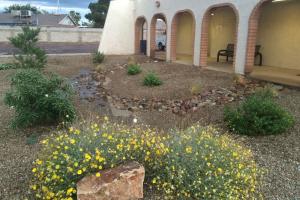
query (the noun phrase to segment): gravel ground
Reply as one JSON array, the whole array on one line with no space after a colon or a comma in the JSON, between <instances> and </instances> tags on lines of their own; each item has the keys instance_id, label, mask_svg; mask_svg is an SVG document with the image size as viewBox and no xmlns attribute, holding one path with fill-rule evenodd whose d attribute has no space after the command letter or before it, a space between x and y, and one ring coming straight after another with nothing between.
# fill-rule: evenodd
<instances>
[{"instance_id":1,"label":"gravel ground","mask_svg":"<svg viewBox=\"0 0 300 200\"><path fill-rule=\"evenodd\" d=\"M236 140L241 141L251 148L254 152L258 164L268 170L264 182L262 190L266 199L291 200L300 198L299 179L300 181L300 154L299 150L300 136L300 91L296 89L291 89L285 88L279 95L278 102L292 113L296 119L296 124L288 133L276 136L258 137L244 137L233 135ZM0 71L0 176L0 199L8 200L15 199L23 199L28 196L27 189L29 184L31 163L34 160L39 149L39 145L34 140L40 140L48 133L50 128L43 128L13 132L8 128L8 124L13 114L11 110L5 106L2 100L5 92L9 87L9 75L14 72L9 70L7 71ZM137 94L146 95L154 95L158 98L182 98L189 95L189 87L195 80L200 81L206 87L216 87L233 84L231 75L217 72L197 70L192 67L178 65L178 68L165 67L167 65L160 63L146 63L145 65L147 70L156 72L164 81L167 84L158 89L163 91L154 91L152 92L140 90ZM175 115L170 112L146 111L141 111L134 113L140 122L157 127L167 129L176 127L183 128L199 120L202 124L215 124L219 127L223 128L222 119L223 105L218 105L214 107L205 107L196 112L181 116ZM79 74L82 69L91 69L92 64L89 57L60 57L49 61L48 71L54 71L66 77L71 78ZM119 73L121 74L116 73L111 77L114 84L114 92L119 95L135 95L134 90L126 87L134 87L138 84L140 84L139 80L142 76L128 79L124 72ZM97 111L93 102L83 102L76 98L76 105L81 114L85 117ZM106 62L106 65L118 65L126 63L127 57L109 57ZM149 193L145 199L153 199ZM170 90L171 86L175 90Z\"/></svg>"}]
</instances>

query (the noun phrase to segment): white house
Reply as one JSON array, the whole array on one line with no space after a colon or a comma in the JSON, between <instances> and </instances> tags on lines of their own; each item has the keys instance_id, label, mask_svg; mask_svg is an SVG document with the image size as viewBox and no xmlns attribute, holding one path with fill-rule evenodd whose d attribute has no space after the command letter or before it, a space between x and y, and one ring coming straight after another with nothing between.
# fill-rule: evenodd
<instances>
[{"instance_id":1,"label":"white house","mask_svg":"<svg viewBox=\"0 0 300 200\"><path fill-rule=\"evenodd\" d=\"M254 67L260 65L268 67L277 67L286 71L293 70L294 75L295 80L300 80L300 0L112 0L110 6L99 50L107 54L136 54L140 53L140 49L141 40L147 40L147 55L152 57L155 52L156 23L157 19L164 20L167 25L167 37L166 60L174 62L183 62L192 64L198 66L204 67L218 64L217 59L219 50L226 49L227 46L232 47L232 51L222 52L221 53L229 56L228 61L221 56L220 62L230 64L235 73L242 74L248 73L263 67ZM148 31L147 38L142 38L143 29L146 25Z\"/></svg>"}]
</instances>

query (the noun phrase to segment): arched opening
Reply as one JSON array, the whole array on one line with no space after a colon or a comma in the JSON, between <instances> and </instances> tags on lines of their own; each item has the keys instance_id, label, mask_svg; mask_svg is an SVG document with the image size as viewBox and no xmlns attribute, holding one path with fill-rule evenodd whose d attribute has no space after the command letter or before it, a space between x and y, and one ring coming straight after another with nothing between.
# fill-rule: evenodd
<instances>
[{"instance_id":1,"label":"arched opening","mask_svg":"<svg viewBox=\"0 0 300 200\"><path fill-rule=\"evenodd\" d=\"M153 58L161 60L166 60L166 56L167 36L167 24L165 15L161 14L157 14L152 18L151 23L151 28L150 32L151 36L150 35L151 40L150 45L150 54L151 58Z\"/></svg>"},{"instance_id":2,"label":"arched opening","mask_svg":"<svg viewBox=\"0 0 300 200\"><path fill-rule=\"evenodd\" d=\"M194 52L195 27L195 18L191 11L182 11L177 13L174 17L172 21L171 52L171 60L174 61L186 64L193 64Z\"/></svg>"},{"instance_id":3,"label":"arched opening","mask_svg":"<svg viewBox=\"0 0 300 200\"><path fill-rule=\"evenodd\" d=\"M223 71L233 71L236 51L237 32L238 20L238 15L236 9L231 5L225 5L215 6L208 9L204 16L202 24L201 39L201 45L200 66L207 67L218 70Z\"/></svg>"},{"instance_id":4,"label":"arched opening","mask_svg":"<svg viewBox=\"0 0 300 200\"><path fill-rule=\"evenodd\" d=\"M138 17L135 24L135 54L147 54L147 44L148 30L147 26L148 27L146 19L143 17Z\"/></svg>"},{"instance_id":5,"label":"arched opening","mask_svg":"<svg viewBox=\"0 0 300 200\"><path fill-rule=\"evenodd\" d=\"M265 79L276 82L283 81L285 75L288 82L281 82L286 83L298 80L298 87L300 83L300 25L299 21L300 17L300 1L298 0L281 1L263 0L255 8L250 18L249 25L248 42L246 60L246 72L250 72L255 71L254 76L261 76ZM271 76L275 79L271 80ZM261 57L263 58L261 63Z\"/></svg>"}]
</instances>

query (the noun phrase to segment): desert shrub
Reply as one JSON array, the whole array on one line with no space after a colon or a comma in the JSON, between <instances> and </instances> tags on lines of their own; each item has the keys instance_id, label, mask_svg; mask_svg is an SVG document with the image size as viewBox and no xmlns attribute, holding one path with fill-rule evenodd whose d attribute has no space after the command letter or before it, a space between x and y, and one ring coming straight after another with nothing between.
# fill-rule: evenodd
<instances>
[{"instance_id":1,"label":"desert shrub","mask_svg":"<svg viewBox=\"0 0 300 200\"><path fill-rule=\"evenodd\" d=\"M15 69L16 67L14 64L10 63L6 63L4 64L0 64L0 70L6 70L11 69Z\"/></svg>"},{"instance_id":2,"label":"desert shrub","mask_svg":"<svg viewBox=\"0 0 300 200\"><path fill-rule=\"evenodd\" d=\"M20 33L16 36L9 39L12 45L19 50L18 54L14 56L17 61L15 64L17 69L18 68L35 68L39 69L44 68L47 61L47 57L45 52L40 48L37 45L38 40L38 36L40 32L40 29L32 29L28 27L22 27L22 33Z\"/></svg>"},{"instance_id":3,"label":"desert shrub","mask_svg":"<svg viewBox=\"0 0 300 200\"><path fill-rule=\"evenodd\" d=\"M246 99L242 104L235 109L233 108L226 107L224 113L224 117L225 121L230 129L235 132L239 134L252 135L266 135L279 134L284 132L292 126L294 122L293 116L285 110L279 105L274 101L274 92L269 89L265 89L258 91L254 94Z\"/></svg>"},{"instance_id":4,"label":"desert shrub","mask_svg":"<svg viewBox=\"0 0 300 200\"><path fill-rule=\"evenodd\" d=\"M103 53L99 52L95 52L93 55L93 63L97 64L101 64L104 60L105 59L105 55Z\"/></svg>"},{"instance_id":5,"label":"desert shrub","mask_svg":"<svg viewBox=\"0 0 300 200\"><path fill-rule=\"evenodd\" d=\"M129 65L127 71L128 74L131 75L136 75L142 72L142 70L140 66L141 65L133 64L131 65Z\"/></svg>"},{"instance_id":6,"label":"desert shrub","mask_svg":"<svg viewBox=\"0 0 300 200\"><path fill-rule=\"evenodd\" d=\"M72 91L70 86L61 78L53 74L49 77L44 75L39 71L34 69L19 70L12 79L11 90L6 93L5 99L5 103L9 106L15 109L16 113L15 117L12 123L13 127L26 127L39 124L46 124L56 122L63 122L61 121L69 122L73 120L75 116L74 108L71 102L71 97Z\"/></svg>"},{"instance_id":7,"label":"desert shrub","mask_svg":"<svg viewBox=\"0 0 300 200\"><path fill-rule=\"evenodd\" d=\"M257 194L260 172L257 168L250 151L235 143L226 136L213 136L217 131L213 129L194 126L185 131L173 131L170 135L157 132L147 127L137 126L131 127L121 124L113 124L105 117L101 123L83 123L76 128L71 127L68 132L63 130L41 142L43 146L38 158L34 163L32 171L34 175L31 187L37 199L61 199L76 198L76 183L84 177L93 174L100 178L102 170L109 169L128 162L137 161L145 166L146 173L145 182L146 188L152 188L162 195L166 199L249 199Z\"/></svg>"},{"instance_id":8,"label":"desert shrub","mask_svg":"<svg viewBox=\"0 0 300 200\"><path fill-rule=\"evenodd\" d=\"M162 82L158 76L154 73L149 73L145 76L144 81L144 85L152 87L154 86L158 86L162 84Z\"/></svg>"}]
</instances>

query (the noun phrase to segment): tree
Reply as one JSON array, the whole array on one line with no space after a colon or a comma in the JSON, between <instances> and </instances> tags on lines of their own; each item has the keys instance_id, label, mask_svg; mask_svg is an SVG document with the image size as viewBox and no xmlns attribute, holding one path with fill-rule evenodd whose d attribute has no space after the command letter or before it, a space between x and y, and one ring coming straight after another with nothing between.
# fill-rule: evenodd
<instances>
[{"instance_id":1,"label":"tree","mask_svg":"<svg viewBox=\"0 0 300 200\"><path fill-rule=\"evenodd\" d=\"M82 22L82 26L90 27L94 27L92 26L94 25L88 22Z\"/></svg>"},{"instance_id":2,"label":"tree","mask_svg":"<svg viewBox=\"0 0 300 200\"><path fill-rule=\"evenodd\" d=\"M14 4L6 8L5 9L4 13L9 13L13 10L29 10L33 12L35 14L40 14L41 12L37 7L33 6L32 6L29 4L24 5L18 4Z\"/></svg>"},{"instance_id":3,"label":"tree","mask_svg":"<svg viewBox=\"0 0 300 200\"><path fill-rule=\"evenodd\" d=\"M91 3L89 4L89 8L91 11L92 12L85 15L86 19L87 19L91 22L92 22L94 27L97 28L103 28L105 23L106 18L109 6L110 0L97 0L99 1L95 3Z\"/></svg>"},{"instance_id":4,"label":"tree","mask_svg":"<svg viewBox=\"0 0 300 200\"><path fill-rule=\"evenodd\" d=\"M69 12L69 15L73 20L76 24L77 25L79 25L79 23L81 19L81 14L77 12L76 12L73 10Z\"/></svg>"},{"instance_id":5,"label":"tree","mask_svg":"<svg viewBox=\"0 0 300 200\"><path fill-rule=\"evenodd\" d=\"M40 32L40 29L32 29L28 27L22 27L22 32L17 35L17 36L9 38L9 39L11 43L15 48L19 49L19 54L15 55L14 56L17 62L15 64L16 68L24 68L22 69L30 68L34 68L41 69L45 67L47 60L46 52L37 46L38 39L39 41L38 36Z\"/></svg>"}]
</instances>

